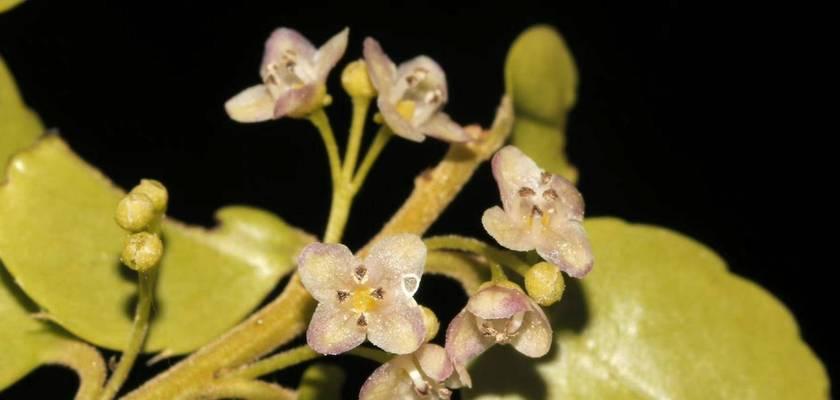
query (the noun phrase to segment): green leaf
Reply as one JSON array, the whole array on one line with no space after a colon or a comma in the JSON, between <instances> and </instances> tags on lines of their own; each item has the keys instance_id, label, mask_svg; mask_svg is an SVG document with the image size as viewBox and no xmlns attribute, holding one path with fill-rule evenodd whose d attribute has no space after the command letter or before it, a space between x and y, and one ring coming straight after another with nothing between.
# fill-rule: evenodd
<instances>
[{"instance_id":1,"label":"green leaf","mask_svg":"<svg viewBox=\"0 0 840 400\"><path fill-rule=\"evenodd\" d=\"M577 71L573 58L562 37L551 26L537 25L526 30L514 42L507 56L505 70L506 90L513 100L516 117L512 137L512 143L521 149L545 169L561 175L574 182L577 178L577 171L568 161L565 156L565 126L567 119L567 114L576 101L577 81Z\"/></svg>"},{"instance_id":2,"label":"green leaf","mask_svg":"<svg viewBox=\"0 0 840 400\"><path fill-rule=\"evenodd\" d=\"M1 58L0 59L0 182L3 179L9 158L17 151L30 145L42 134L44 130L37 116L26 107L19 95L14 79ZM0 0L0 13L5 6L10 7L9 3Z\"/></svg>"},{"instance_id":3,"label":"green leaf","mask_svg":"<svg viewBox=\"0 0 840 400\"><path fill-rule=\"evenodd\" d=\"M0 263L0 342L4 346L0 356L0 392L42 364L53 364L62 365L76 371L80 382L76 398L92 398L102 387L106 373L104 360L96 349L86 344L73 339L54 325L34 319L31 313L37 310L19 289Z\"/></svg>"},{"instance_id":4,"label":"green leaf","mask_svg":"<svg viewBox=\"0 0 840 400\"><path fill-rule=\"evenodd\" d=\"M784 305L759 286L728 272L725 264L715 253L689 238L660 227L628 224L618 219L596 218L585 222L596 257L596 266L585 279L568 281L565 295L561 302L546 310L555 328L555 344L548 356L539 360L528 359L512 351L509 346L498 346L480 358L472 369L475 387L466 397L476 399L562 399L828 399L828 381L824 367L800 337L796 323Z\"/></svg>"},{"instance_id":5,"label":"green leaf","mask_svg":"<svg viewBox=\"0 0 840 400\"><path fill-rule=\"evenodd\" d=\"M7 181L0 189L0 256L20 287L66 329L84 339L107 348L120 349L128 339L136 292L136 275L120 264L119 257L126 235L114 222L114 210L123 193L97 171L75 155L58 136L46 136L34 146L14 157ZM178 354L193 350L217 336L247 315L294 265L294 259L299 249L314 239L267 212L245 207L227 207L216 215L222 225L213 230L187 226L169 219L163 225L165 252L161 264L152 324L145 350Z\"/></svg>"}]
</instances>

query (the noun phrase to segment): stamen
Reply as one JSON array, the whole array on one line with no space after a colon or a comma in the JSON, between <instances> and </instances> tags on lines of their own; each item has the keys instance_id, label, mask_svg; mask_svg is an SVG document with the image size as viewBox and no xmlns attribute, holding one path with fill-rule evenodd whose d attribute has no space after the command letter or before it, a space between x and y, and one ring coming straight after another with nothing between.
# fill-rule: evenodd
<instances>
[{"instance_id":1,"label":"stamen","mask_svg":"<svg viewBox=\"0 0 840 400\"><path fill-rule=\"evenodd\" d=\"M442 100L443 94L442 96L442 92L439 88L434 90L427 93L424 100L429 104L434 104L438 103Z\"/></svg>"},{"instance_id":2,"label":"stamen","mask_svg":"<svg viewBox=\"0 0 840 400\"><path fill-rule=\"evenodd\" d=\"M380 287L381 288L378 288L372 292L371 291L371 296L372 296L377 299L382 300L384 297L384 289Z\"/></svg>"},{"instance_id":3,"label":"stamen","mask_svg":"<svg viewBox=\"0 0 840 400\"><path fill-rule=\"evenodd\" d=\"M417 68L410 74L406 77L406 81L412 88L427 78L428 72L425 68Z\"/></svg>"},{"instance_id":4,"label":"stamen","mask_svg":"<svg viewBox=\"0 0 840 400\"><path fill-rule=\"evenodd\" d=\"M535 195L536 193L534 190L528 187L521 187L518 192L519 197L529 197Z\"/></svg>"},{"instance_id":5,"label":"stamen","mask_svg":"<svg viewBox=\"0 0 840 400\"><path fill-rule=\"evenodd\" d=\"M428 383L424 380L422 375L416 367L412 367L406 370L410 378L415 389L421 396L425 396L428 392Z\"/></svg>"},{"instance_id":6,"label":"stamen","mask_svg":"<svg viewBox=\"0 0 840 400\"><path fill-rule=\"evenodd\" d=\"M361 314L357 321L357 325L361 327L365 327L369 324L367 322L364 314Z\"/></svg>"},{"instance_id":7,"label":"stamen","mask_svg":"<svg viewBox=\"0 0 840 400\"><path fill-rule=\"evenodd\" d=\"M345 301L349 296L350 295L348 292L344 291L338 291L337 294L338 301L341 302Z\"/></svg>"},{"instance_id":8,"label":"stamen","mask_svg":"<svg viewBox=\"0 0 840 400\"><path fill-rule=\"evenodd\" d=\"M541 172L541 176L540 180L543 185L547 184L551 181L552 175L552 174L546 171Z\"/></svg>"},{"instance_id":9,"label":"stamen","mask_svg":"<svg viewBox=\"0 0 840 400\"><path fill-rule=\"evenodd\" d=\"M356 279L356 280L361 282L366 276L367 270L363 265L359 265L361 266L356 267L354 271L354 275Z\"/></svg>"},{"instance_id":10,"label":"stamen","mask_svg":"<svg viewBox=\"0 0 840 400\"><path fill-rule=\"evenodd\" d=\"M438 390L438 397L445 400L451 398L452 392L450 389L444 387L439 389Z\"/></svg>"},{"instance_id":11,"label":"stamen","mask_svg":"<svg viewBox=\"0 0 840 400\"><path fill-rule=\"evenodd\" d=\"M536 205L532 208L531 212L532 216L537 216L541 217L543 214L542 210L538 207Z\"/></svg>"},{"instance_id":12,"label":"stamen","mask_svg":"<svg viewBox=\"0 0 840 400\"><path fill-rule=\"evenodd\" d=\"M551 189L544 191L542 195L544 199L550 201L554 201L556 200L560 197L554 189Z\"/></svg>"}]
</instances>

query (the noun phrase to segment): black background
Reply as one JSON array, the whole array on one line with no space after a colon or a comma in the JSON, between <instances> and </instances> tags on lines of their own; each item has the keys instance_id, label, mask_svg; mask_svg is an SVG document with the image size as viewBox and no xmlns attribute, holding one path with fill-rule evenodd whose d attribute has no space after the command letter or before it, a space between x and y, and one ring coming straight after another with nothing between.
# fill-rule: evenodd
<instances>
[{"instance_id":1,"label":"black background","mask_svg":"<svg viewBox=\"0 0 840 400\"><path fill-rule=\"evenodd\" d=\"M488 124L503 88L502 69L507 47L519 32L533 23L552 23L564 34L580 70L579 100L568 124L568 153L581 172L579 186L585 197L589 216L615 215L633 221L666 226L692 236L724 256L734 273L754 280L778 296L795 313L804 337L830 369L836 356L829 352L831 308L830 249L818 245L817 231L806 224L829 210L818 205L822 183L815 175L813 144L798 109L797 81L805 71L793 68L800 43L791 24L757 14L750 6L698 7L676 2L514 2L509 5L428 4L424 2L367 3L351 1L334 4L319 2L81 2L34 0L0 17L0 51L16 76L28 104L38 112L48 126L58 128L71 147L125 188L147 176L164 181L171 191L170 214L188 222L211 225L214 210L226 204L241 203L267 208L311 232L322 232L329 203L328 169L318 134L304 121L286 120L250 125L235 124L226 117L221 104L240 90L257 82L263 42L274 27L293 26L318 45L345 26L351 27L351 41L342 64L360 56L361 39L371 34L398 62L422 52L436 59L447 70L451 99L447 109L459 122ZM396 139L389 145L356 202L344 241L357 248L375 233L410 190L413 176L439 159L446 146L433 140L419 145ZM487 238L479 223L482 211L498 202L495 185L485 165L434 227L432 233L461 233ZM6 392L2 398L42 398L52 393L73 393L74 376L56 368L42 368ZM443 321L451 317L464 299L453 283L433 278L419 299L440 309ZM331 80L335 102L329 111L336 131L343 132L349 120L349 105L333 73ZM345 395L350 399L375 365L355 360L344 363L351 369ZM171 364L165 362L144 373L133 374L130 386ZM273 378L293 385L300 368Z\"/></svg>"}]
</instances>

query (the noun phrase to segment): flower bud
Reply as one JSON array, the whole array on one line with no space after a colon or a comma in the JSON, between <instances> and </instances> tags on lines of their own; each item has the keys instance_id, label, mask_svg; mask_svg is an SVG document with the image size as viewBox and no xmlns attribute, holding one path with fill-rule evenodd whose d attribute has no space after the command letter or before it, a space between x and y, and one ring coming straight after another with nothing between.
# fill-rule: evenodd
<instances>
[{"instance_id":1,"label":"flower bud","mask_svg":"<svg viewBox=\"0 0 840 400\"><path fill-rule=\"evenodd\" d=\"M138 232L143 230L152 223L156 216L155 206L153 201L147 194L132 192L125 196L118 204L115 217L117 224L129 232Z\"/></svg>"},{"instance_id":2,"label":"flower bud","mask_svg":"<svg viewBox=\"0 0 840 400\"><path fill-rule=\"evenodd\" d=\"M345 67L342 73L341 78L342 85L346 92L352 97L357 97L372 98L376 96L377 92L371 82L367 71L367 67L364 60L360 59L350 63Z\"/></svg>"},{"instance_id":3,"label":"flower bud","mask_svg":"<svg viewBox=\"0 0 840 400\"><path fill-rule=\"evenodd\" d=\"M121 260L125 265L134 270L141 272L146 271L156 266L162 257L163 251L163 243L157 235L146 232L141 232L130 235L124 248L121 256Z\"/></svg>"},{"instance_id":4,"label":"flower bud","mask_svg":"<svg viewBox=\"0 0 840 400\"><path fill-rule=\"evenodd\" d=\"M168 191L162 183L156 180L148 179L142 179L139 185L132 189L130 193L138 193L146 195L151 200L156 212L162 214L166 211L168 200Z\"/></svg>"},{"instance_id":5,"label":"flower bud","mask_svg":"<svg viewBox=\"0 0 840 400\"><path fill-rule=\"evenodd\" d=\"M424 325L426 329L426 334L424 342L430 342L437 334L440 326L439 321L434 312L434 311L429 308L424 306L420 306L422 313L423 317Z\"/></svg>"},{"instance_id":6,"label":"flower bud","mask_svg":"<svg viewBox=\"0 0 840 400\"><path fill-rule=\"evenodd\" d=\"M561 298L565 288L565 283L561 272L559 268L547 262L541 262L531 267L525 275L525 286L528 293L537 303L543 306L548 306L556 302Z\"/></svg>"}]
</instances>

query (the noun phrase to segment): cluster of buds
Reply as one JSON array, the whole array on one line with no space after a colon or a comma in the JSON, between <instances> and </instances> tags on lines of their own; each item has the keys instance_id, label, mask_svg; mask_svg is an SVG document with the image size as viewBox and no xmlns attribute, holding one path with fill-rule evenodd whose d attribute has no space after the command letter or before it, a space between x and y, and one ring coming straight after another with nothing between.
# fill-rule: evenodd
<instances>
[{"instance_id":1,"label":"cluster of buds","mask_svg":"<svg viewBox=\"0 0 840 400\"><path fill-rule=\"evenodd\" d=\"M166 211L168 200L168 191L159 181L144 179L136 186L118 203L115 218L118 225L130 233L127 239L121 255L121 261L131 269L141 272L147 271L158 265L163 253L163 244L159 236L160 224Z\"/></svg>"},{"instance_id":2,"label":"cluster of buds","mask_svg":"<svg viewBox=\"0 0 840 400\"><path fill-rule=\"evenodd\" d=\"M527 292L500 275L480 287L446 329L445 347L428 343L439 330L439 322L433 312L413 300L421 281L428 249L418 235L402 234L386 237L374 244L366 258L355 255L343 244L312 243L298 257L298 271L303 285L318 302L306 333L308 346L319 353L333 355L344 353L368 340L374 345L397 356L376 370L361 390L360 397L365 400L404 398L448 399L455 388L472 385L467 365L491 346L508 343L523 355L536 358L549 353L554 332L541 306L547 306L559 300L565 287L561 271L580 279L592 269L593 257L583 226L584 203L581 195L570 181L542 169L515 146L506 146L493 155L492 170L500 191L502 206L487 209L480 220L488 233L504 248L520 252L534 251L545 260L531 267L524 276ZM379 113L375 120L385 124L394 134L419 143L429 136L450 142L463 142L475 139L441 110L449 97L445 73L433 59L420 55L398 65L393 62L374 38L363 40L363 59L351 62L340 77L345 91L354 99L376 100ZM344 54L349 36L346 28L318 48L296 31L280 27L268 39L260 70L261 84L250 87L228 101L225 106L232 119L242 122L257 122L285 117L304 118L331 102L324 85L330 71Z\"/></svg>"}]
</instances>

